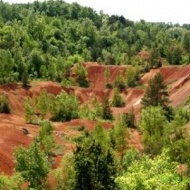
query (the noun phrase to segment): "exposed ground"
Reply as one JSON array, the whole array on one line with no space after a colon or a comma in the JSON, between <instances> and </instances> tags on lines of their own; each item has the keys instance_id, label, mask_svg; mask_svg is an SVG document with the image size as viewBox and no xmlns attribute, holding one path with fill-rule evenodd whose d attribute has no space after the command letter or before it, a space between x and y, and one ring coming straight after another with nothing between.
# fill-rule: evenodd
<instances>
[{"instance_id":1,"label":"exposed ground","mask_svg":"<svg viewBox=\"0 0 190 190\"><path fill-rule=\"evenodd\" d=\"M62 88L58 83L47 81L49 82L32 82L31 87L27 89L23 89L19 84L14 83L0 86L0 92L8 95L11 107L11 114L0 114L0 173L3 172L10 175L14 170L13 153L15 148L20 145L27 146L31 143L32 139L38 133L40 126L27 124L26 125L24 115L24 99L28 96L33 98L39 95L42 89L46 89L49 93L58 94L61 92ZM143 76L142 75L141 81L142 85L137 88L129 88L122 92L126 102L126 106L121 108L112 108L114 115L121 113L128 112L133 109L136 117L138 120L140 117L140 101L144 93L145 88L149 79L153 77L157 72L161 72L168 87L171 103L175 107L181 105L190 94L190 65L182 67L170 66L152 70ZM80 100L81 104L90 100L95 94L101 102L104 96L111 98L113 90L105 88L106 82L104 75L104 73L106 66L100 65L96 63L86 63L85 65L88 71L88 77L91 83L91 87L86 89L78 87L72 87L66 90L73 92ZM65 151L73 150L73 143L67 140L73 138L79 134L77 127L82 126L89 130L93 130L96 124L95 121L78 119L63 123L54 123L55 127L54 135L57 143L64 147ZM110 72L110 76L109 83L113 83L119 72L123 72L130 67L128 66L109 66ZM136 130L130 130L130 146L134 146L141 150L142 146L140 142L141 136ZM114 126L112 123L104 123L103 125L107 130ZM26 128L30 134L28 135L24 135L21 128ZM61 155L56 158L54 168L58 164L61 158Z\"/></svg>"}]
</instances>

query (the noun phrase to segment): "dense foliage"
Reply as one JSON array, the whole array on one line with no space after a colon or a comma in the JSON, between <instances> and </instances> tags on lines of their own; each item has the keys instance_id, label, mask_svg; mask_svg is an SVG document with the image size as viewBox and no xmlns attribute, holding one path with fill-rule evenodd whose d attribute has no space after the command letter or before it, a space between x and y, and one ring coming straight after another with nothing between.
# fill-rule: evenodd
<instances>
[{"instance_id":1,"label":"dense foliage","mask_svg":"<svg viewBox=\"0 0 190 190\"><path fill-rule=\"evenodd\" d=\"M163 189L175 189L184 190L189 189L190 179L190 136L187 132L186 126L190 119L189 107L187 105L179 109L174 110L170 106L168 91L161 74L156 74L149 82L141 102L142 106L141 118L138 123L135 119L134 109L115 118L114 111L122 108L111 108L114 107L122 107L126 104L124 95L129 91L125 89L138 86L142 75L150 69L170 64L175 65L186 64L190 63L190 25L186 24L182 25L167 23L150 23L143 20L136 22L130 21L122 16L114 15L110 16L102 12L98 13L87 7L83 7L76 3L69 4L61 0L49 0L42 2L37 1L26 4L10 4L0 1L0 84L16 81L20 81L25 89L29 88L30 80L37 79L57 81L63 85L65 90L55 95L43 90L34 98L28 97L25 101L25 122L41 126L39 133L28 148L22 147L17 148L14 154L15 158L15 174L9 178L4 175L0 175L0 189L24 189L23 184L29 189L52 189L48 185L48 178L53 178L55 184L52 188L56 190L91 190L138 189L142 190ZM111 67L105 67L104 74L106 89L102 101L95 97L81 105L77 97L71 93L72 89L66 89L70 85L79 85L75 88L87 87L91 84L88 78L87 68L83 62L96 61L102 64L111 65L131 65L127 69L119 72L114 81L110 80ZM61 165L55 172L51 171L51 166L54 162L54 149L57 147L52 134L54 129L53 125L43 119L48 119L59 122L69 121L77 118L88 119L99 123L93 131L88 131L81 125L79 135L70 140L65 134L55 133L63 142L75 143L72 153L64 155ZM142 154L130 147L131 136L136 135L132 132L142 132ZM9 97L4 94L0 94L0 113L10 113ZM100 122L113 122L113 128L109 130L104 130ZM112 97L106 95L109 91ZM181 166L181 171L177 168Z\"/></svg>"},{"instance_id":2,"label":"dense foliage","mask_svg":"<svg viewBox=\"0 0 190 190\"><path fill-rule=\"evenodd\" d=\"M118 185L120 190L135 190L139 189L144 190L149 190L156 189L154 190L165 189L169 189L173 190L177 189L184 190L188 188L187 183L190 179L186 177L182 178L181 177L177 171L177 164L176 162L172 162L167 154L167 151L165 151L160 155L158 156L153 159L148 156L145 155L141 157L141 158L137 160L133 160L129 166L128 167L124 174L116 178L116 182Z\"/></svg>"},{"instance_id":3,"label":"dense foliage","mask_svg":"<svg viewBox=\"0 0 190 190\"><path fill-rule=\"evenodd\" d=\"M83 61L96 61L103 62L107 64L129 64L136 65L140 64L144 65L146 69L154 68L159 66L163 63L176 64L189 63L190 51L189 39L190 33L189 31L190 27L187 23L183 26L163 23L149 23L142 20L139 22L134 22L127 19L122 16L115 15L109 16L103 12L97 13L92 9L88 7L83 7L76 3L69 4L61 0L50 0L42 2L36 1L34 3L22 4L10 4L0 1L0 45L1 79L0 83L4 83L16 80L23 81L25 87L27 83L28 78L39 78L50 79L56 81L61 81L68 76L68 69L72 64ZM149 53L149 59L143 60L137 55L140 51L145 51ZM129 78L129 86L134 85Z\"/></svg>"}]
</instances>

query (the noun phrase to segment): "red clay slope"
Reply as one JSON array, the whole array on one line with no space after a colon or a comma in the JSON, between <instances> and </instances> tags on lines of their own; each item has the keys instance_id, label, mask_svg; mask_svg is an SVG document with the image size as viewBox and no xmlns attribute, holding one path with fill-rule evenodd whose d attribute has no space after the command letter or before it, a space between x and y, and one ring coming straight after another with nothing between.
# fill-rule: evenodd
<instances>
[{"instance_id":1,"label":"red clay slope","mask_svg":"<svg viewBox=\"0 0 190 190\"><path fill-rule=\"evenodd\" d=\"M11 106L12 114L0 114L0 172L2 171L8 174L12 174L14 165L13 160L13 149L19 145L28 146L31 142L33 137L38 133L39 127L37 126L25 124L24 115L24 107L23 103L26 96L34 97L39 95L40 92L44 89L53 94L59 94L63 88L60 85L54 82L34 82L30 88L26 89L21 88L20 85L14 83L12 84L0 86L0 93L4 93L8 96ZM106 67L108 67L110 71L110 76L109 83L113 83L119 72L123 72L124 73L129 66L109 66L99 65L96 63L85 63L88 73L88 77L92 84L90 88L86 89L78 87L73 87L66 90L72 92L78 96L82 103L90 100L95 94L101 101L104 96L106 96L111 99L113 90L105 88L106 83L104 73ZM152 70L141 78L142 84L147 85L148 80L154 76L157 72L161 72L166 83L167 83L171 101L173 106L179 106L190 94L190 65L182 67L172 66ZM121 92L126 102L126 106L122 108L112 108L114 114L117 114L130 111L133 108L138 119L140 116L140 102L144 92L144 88L129 88ZM95 125L94 122L86 120L75 120L64 124L55 123L56 129L56 134L63 133L73 134L75 133L70 131L70 126L83 125L89 129L93 129ZM140 142L140 135L136 131L131 133L131 138L130 142L137 148L142 149ZM23 127L29 130L30 135L26 136L20 131ZM105 128L109 128L112 126L105 123ZM68 147L72 145L68 145Z\"/></svg>"},{"instance_id":2,"label":"red clay slope","mask_svg":"<svg viewBox=\"0 0 190 190\"><path fill-rule=\"evenodd\" d=\"M160 72L162 75L166 84L168 85L168 89L170 97L171 102L174 107L178 106L183 103L188 96L190 96L190 65L186 65L188 66L173 66L163 67L159 69L155 69L146 74L142 77L142 82L143 84L147 84L148 80L154 76L157 72Z\"/></svg>"},{"instance_id":3,"label":"red clay slope","mask_svg":"<svg viewBox=\"0 0 190 190\"><path fill-rule=\"evenodd\" d=\"M9 84L0 86L0 94L6 94L8 97L10 104L11 110L11 114L0 114L0 173L3 172L7 174L11 174L15 171L13 171L14 167L13 156L14 149L20 145L27 146L32 142L32 138L38 133L39 129L39 127L34 125L27 124L25 123L24 114L24 101L26 97L27 96L34 97L38 95L43 90L41 89L45 89L49 92L55 94L60 93L61 89L60 85L57 84L52 82L42 82L32 86L31 88L25 89L21 88L18 84ZM26 128L29 132L31 134L27 135L24 135L21 129Z\"/></svg>"}]
</instances>

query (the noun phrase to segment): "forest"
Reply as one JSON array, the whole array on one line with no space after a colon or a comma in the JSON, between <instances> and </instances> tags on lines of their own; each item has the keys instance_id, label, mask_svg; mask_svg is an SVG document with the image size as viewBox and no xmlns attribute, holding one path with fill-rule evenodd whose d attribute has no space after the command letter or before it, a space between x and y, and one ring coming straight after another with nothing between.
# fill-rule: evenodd
<instances>
[{"instance_id":1,"label":"forest","mask_svg":"<svg viewBox=\"0 0 190 190\"><path fill-rule=\"evenodd\" d=\"M25 4L10 4L0 0L0 147L0 190L154 190L186 190L190 189L190 64L190 24L152 23L141 20L137 22L132 21L121 15L108 15L102 11L98 13L91 8L81 6L76 3L69 4L61 0L49 0L41 2L37 1ZM13 140L15 144L11 144L9 148L1 148L8 146ZM2 143L8 139L8 145Z\"/></svg>"}]
</instances>

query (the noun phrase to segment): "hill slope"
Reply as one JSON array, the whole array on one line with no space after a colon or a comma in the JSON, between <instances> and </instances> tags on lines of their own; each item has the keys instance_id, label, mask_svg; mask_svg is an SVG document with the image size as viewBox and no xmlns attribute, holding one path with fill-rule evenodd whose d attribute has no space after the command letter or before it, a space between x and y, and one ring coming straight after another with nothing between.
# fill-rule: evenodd
<instances>
[{"instance_id":1,"label":"hill slope","mask_svg":"<svg viewBox=\"0 0 190 190\"><path fill-rule=\"evenodd\" d=\"M12 174L14 166L13 159L13 154L14 148L20 145L28 146L31 142L33 137L38 133L39 127L35 125L26 124L24 117L24 99L28 96L33 98L39 95L42 89L46 89L49 93L58 94L64 89L71 92L77 96L82 104L91 100L92 96L97 96L100 101L101 101L105 95L111 99L112 93L112 89L107 89L104 73L106 67L110 69L110 77L109 82L113 83L119 72L124 72L129 66L105 66L90 62L85 64L88 72L88 77L91 83L90 88L82 88L75 86L66 89L62 87L57 83L48 81L46 82L32 82L30 88L24 89L18 84L14 83L0 86L0 93L8 95L11 109L11 114L0 114L0 157L1 155L0 164L0 172L4 172L7 174ZM144 75L141 79L142 85L147 86L147 83L157 72L161 72L168 87L171 103L175 107L181 105L190 94L190 65L180 67L170 66L152 70ZM72 144L61 140L63 134L69 137L79 134L73 127L79 126L83 126L89 130L93 130L97 122L82 119L79 119L64 123L54 123L55 127L54 135L57 143L65 145L67 151L74 149ZM145 90L145 87L139 87L135 88L127 88L122 93L124 97L126 104L123 108L111 108L115 116L120 113L129 112L133 106L136 118L140 118L140 111L141 107L140 102ZM136 130L131 130L130 137L130 145L142 149L140 142L141 137ZM24 135L21 128L25 128L29 131L30 135ZM114 125L110 123L104 123L103 126L108 129ZM60 162L56 163L56 165Z\"/></svg>"}]
</instances>

